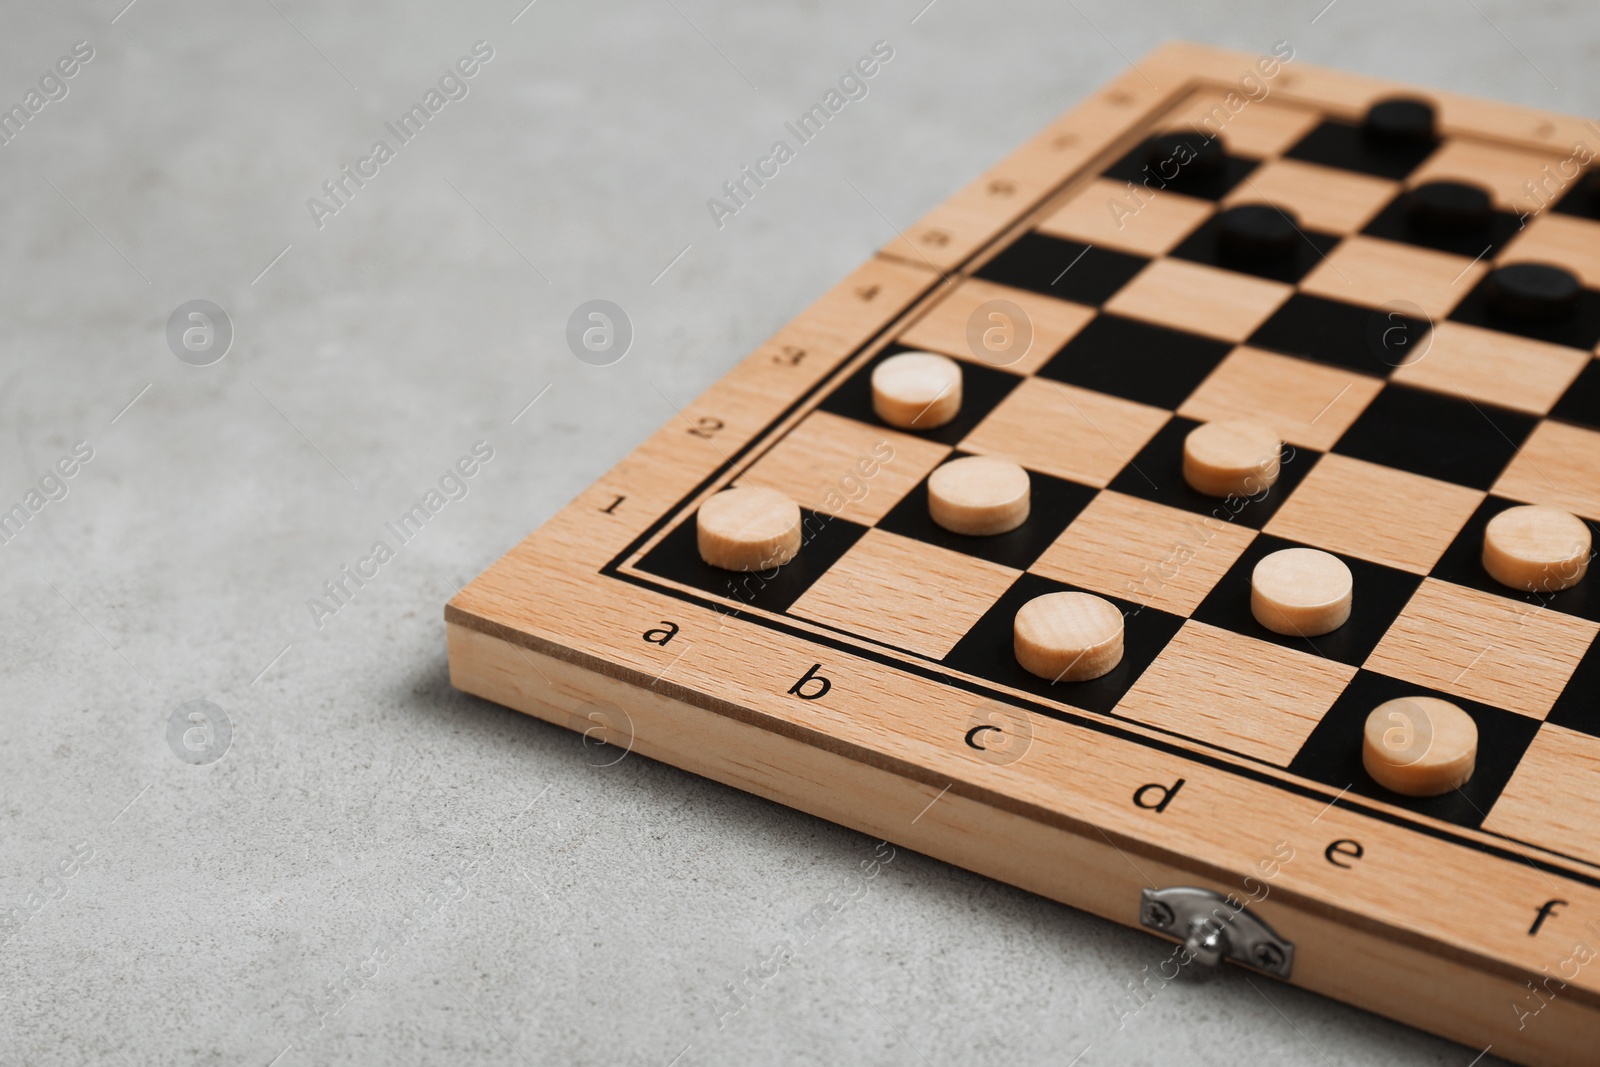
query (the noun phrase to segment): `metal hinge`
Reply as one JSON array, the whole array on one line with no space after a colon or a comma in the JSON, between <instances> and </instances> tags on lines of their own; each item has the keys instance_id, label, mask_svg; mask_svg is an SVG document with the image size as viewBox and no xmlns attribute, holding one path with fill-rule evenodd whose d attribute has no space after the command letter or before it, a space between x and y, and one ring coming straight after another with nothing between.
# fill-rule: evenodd
<instances>
[{"instance_id":1,"label":"metal hinge","mask_svg":"<svg viewBox=\"0 0 1600 1067\"><path fill-rule=\"evenodd\" d=\"M1180 887L1142 891L1140 916L1143 927L1182 939L1191 958L1207 967L1216 967L1225 957L1282 979L1288 979L1292 973L1294 945L1275 933L1268 924L1214 891L1193 887Z\"/></svg>"}]
</instances>

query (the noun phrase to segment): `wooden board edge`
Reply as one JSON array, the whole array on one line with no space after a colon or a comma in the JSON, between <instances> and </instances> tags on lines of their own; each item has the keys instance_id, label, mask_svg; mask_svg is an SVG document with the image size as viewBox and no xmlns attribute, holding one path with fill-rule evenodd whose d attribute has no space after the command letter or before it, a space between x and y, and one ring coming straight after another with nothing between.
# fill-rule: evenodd
<instances>
[{"instance_id":1,"label":"wooden board edge","mask_svg":"<svg viewBox=\"0 0 1600 1067\"><path fill-rule=\"evenodd\" d=\"M536 650L456 609L446 623L453 687L577 732L603 731L604 739L634 752L1137 929L1139 894L1147 877L1159 885L1196 885L1226 893L1230 886L1160 857L1143 855L1135 868L1114 840L1056 822L1026 817L954 791L942 796L935 785L880 762L865 760L768 729L750 719L724 714ZM1565 1067L1590 1062L1582 1048L1600 1028L1600 1008L1578 994L1535 999L1525 976L1510 976L1497 966L1478 966L1390 931L1372 928L1280 894L1253 909L1298 946L1293 984L1478 1048L1491 1043L1498 1054L1539 1067ZM1517 1005L1543 1005L1532 1023L1512 1030Z\"/></svg>"},{"instance_id":2,"label":"wooden board edge","mask_svg":"<svg viewBox=\"0 0 1600 1067\"><path fill-rule=\"evenodd\" d=\"M1159 45L1114 79L1098 87L996 163L954 191L880 249L880 256L949 273L1055 198L1066 183L1091 176L1082 168L1115 145L1131 147L1131 136L1196 85L1239 86L1243 77L1255 75L1266 54L1177 41ZM1600 151L1600 125L1591 120L1380 77L1309 64L1292 54L1271 88L1271 98L1353 121L1375 100L1399 94L1422 96L1437 102L1443 134L1496 140L1531 151L1562 155L1581 143Z\"/></svg>"},{"instance_id":3,"label":"wooden board edge","mask_svg":"<svg viewBox=\"0 0 1600 1067\"><path fill-rule=\"evenodd\" d=\"M1563 152L1576 137L1600 138L1600 128L1593 120L1521 104L1515 104L1400 79L1362 73L1306 62L1297 55L1282 64L1291 77L1277 79L1274 97L1349 120L1357 120L1368 106L1380 99L1396 95L1413 95L1433 101L1439 109L1438 124L1443 136L1468 136L1504 141L1534 151ZM1185 80L1201 79L1235 84L1259 57L1257 53L1175 40L1158 46L1139 60L1132 74L1143 84L1139 71L1168 88Z\"/></svg>"}]
</instances>

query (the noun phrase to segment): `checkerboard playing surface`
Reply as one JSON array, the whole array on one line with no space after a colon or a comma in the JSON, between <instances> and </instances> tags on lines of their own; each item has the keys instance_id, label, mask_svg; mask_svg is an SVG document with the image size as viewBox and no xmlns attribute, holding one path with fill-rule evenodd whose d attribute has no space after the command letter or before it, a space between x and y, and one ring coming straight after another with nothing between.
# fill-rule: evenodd
<instances>
[{"instance_id":1,"label":"checkerboard playing surface","mask_svg":"<svg viewBox=\"0 0 1600 1067\"><path fill-rule=\"evenodd\" d=\"M1583 932L1579 917L1600 918L1600 577L1554 594L1519 593L1491 580L1480 559L1487 522L1516 503L1554 504L1600 531L1600 192L1571 158L1600 136L1575 121L1432 94L1436 134L1384 142L1361 125L1369 107L1400 90L1365 79L1184 46L1161 51L902 236L452 602L449 617L456 684L577 729L621 729L640 750L1126 921L1137 922L1137 887L1150 882L1231 887L1281 841L1297 853L1259 909L1295 942L1307 984L1475 1043L1492 1038L1532 1062L1570 1062L1566 1035L1600 1021L1600 979L1573 976L1560 1021L1529 1037L1501 1003ZM1362 724L1380 702L1415 695L1446 698L1472 716L1481 738L1476 772L1463 788L1429 799L1390 793L1362 768ZM1057 590L1097 593L1123 611L1127 652L1115 670L1093 681L1053 683L1022 670L1011 650L1020 605ZM696 507L729 485L777 488L802 506L804 543L794 561L766 572L734 573L705 564L696 549ZM1286 637L1263 628L1250 611L1250 572L1267 553L1297 545L1335 553L1355 576L1351 621L1320 638ZM962 455L1004 455L1030 472L1033 510L1021 528L989 538L952 534L929 519L928 475ZM1198 424L1243 415L1270 423L1287 443L1279 480L1262 495L1221 499L1195 493L1182 477L1183 439ZM926 432L892 428L873 414L870 374L881 361L906 350L941 353L962 363L964 400L954 421ZM1400 1003L1339 976L1362 937L1417 953L1460 1004L1483 1004L1481 1020L1415 991ZM1560 266L1582 284L1568 314L1545 321L1508 317L1490 293L1495 269L1528 261ZM1249 203L1275 207L1295 228L1293 253L1261 262L1225 255L1225 211ZM1407 194L1437 181L1472 183L1488 197L1481 223L1464 233L1418 225ZM1169 182L1151 168L1158 136L1205 157L1204 175ZM1272 91L1240 97L1240 72Z\"/></svg>"}]
</instances>

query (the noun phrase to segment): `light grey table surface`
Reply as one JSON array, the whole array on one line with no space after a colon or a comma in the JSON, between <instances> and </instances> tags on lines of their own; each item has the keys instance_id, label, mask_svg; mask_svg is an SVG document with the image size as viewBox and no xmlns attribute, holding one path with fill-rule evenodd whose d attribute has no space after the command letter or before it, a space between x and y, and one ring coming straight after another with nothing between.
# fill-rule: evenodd
<instances>
[{"instance_id":1,"label":"light grey table surface","mask_svg":"<svg viewBox=\"0 0 1600 1067\"><path fill-rule=\"evenodd\" d=\"M4 681L0 744L0 909L17 909L0 945L0 1064L743 1064L1462 1064L1479 1053L1312 995L1238 974L1159 988L1135 1015L1127 989L1168 953L1162 942L903 850L858 882L873 840L639 757L607 767L573 735L450 689L441 612L446 599L887 239L1160 41L1181 37L1259 51L1287 38L1301 59L1582 114L1596 111L1597 8L1580 0L1286 3L810 2L781 6L683 0L313 4L305 0L14 2L0 16L0 103L11 107L79 40L94 53L0 152L0 509L64 486L0 551ZM821 137L719 231L705 201L880 39L895 57ZM455 99L319 227L306 203L480 40L494 51ZM478 441L494 459L344 607L318 619L307 604ZM637 332L630 354L609 368L580 364L562 340L573 307L600 296L624 306ZM194 298L222 306L235 335L221 361L193 367L168 350L168 316ZM222 747L221 727L168 742L175 709L210 700L232 729L219 760L192 764ZM734 1013L726 990L788 939L799 951ZM804 945L798 919L831 897L852 898ZM45 476L81 440L94 456L60 484Z\"/></svg>"}]
</instances>

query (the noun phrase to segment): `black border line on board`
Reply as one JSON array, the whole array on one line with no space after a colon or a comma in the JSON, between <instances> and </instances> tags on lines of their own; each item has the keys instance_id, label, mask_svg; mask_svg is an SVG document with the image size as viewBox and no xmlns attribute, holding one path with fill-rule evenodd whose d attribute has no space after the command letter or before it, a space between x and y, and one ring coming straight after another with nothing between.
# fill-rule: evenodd
<instances>
[{"instance_id":1,"label":"black border line on board","mask_svg":"<svg viewBox=\"0 0 1600 1067\"><path fill-rule=\"evenodd\" d=\"M1005 693L883 653L809 631L760 615L741 616L773 630L1006 703L1025 707L1038 714L1278 788L1445 841L1599 888L1600 876L1570 869L1507 847L1502 847L1352 800L1344 791L1334 794L1214 755L1122 728L1110 722ZM769 441L776 428L831 383L868 349L886 335L899 319L934 290L952 280L967 281L966 269L1000 240L998 236L985 243L927 285L916 291L886 323L844 356L830 372L823 375L645 529L598 571L603 576L655 591L723 615L729 614L713 601L620 569L623 562L670 522L693 499L764 443L774 448L783 435ZM1012 217L1023 219L1081 176L1094 162L1112 154L1108 148L1060 181ZM1163 104L1147 113L1146 124L1207 82L1195 77L1173 92ZM1529 846L1581 865L1584 860L1541 846ZM1477 832L1512 840L1479 827Z\"/></svg>"},{"instance_id":2,"label":"black border line on board","mask_svg":"<svg viewBox=\"0 0 1600 1067\"><path fill-rule=\"evenodd\" d=\"M815 634L788 624L758 616L741 616L778 632L1014 706L1020 706L1045 717L1133 743L1311 799L1328 800L1330 805L1525 865L1600 889L1600 876L1572 870L1517 850L1466 837L1448 829L1416 822L1405 816L1369 806L1342 793L1331 796L1321 789L1248 766L1237 764L1211 753L1190 749L1090 717L1087 713L1066 710L1006 693L871 649L862 648L825 635ZM640 575L618 572L606 576L726 615L715 603L679 589L659 585ZM1539 846L1531 846L1581 864L1582 860Z\"/></svg>"}]
</instances>

